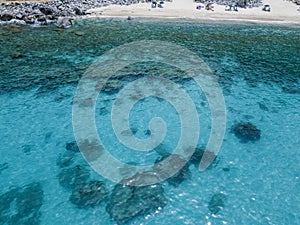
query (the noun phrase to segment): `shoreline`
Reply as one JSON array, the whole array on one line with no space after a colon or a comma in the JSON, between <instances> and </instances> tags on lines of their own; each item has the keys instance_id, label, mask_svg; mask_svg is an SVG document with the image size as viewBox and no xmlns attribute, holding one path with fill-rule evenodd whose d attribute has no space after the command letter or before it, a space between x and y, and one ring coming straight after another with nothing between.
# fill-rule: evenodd
<instances>
[{"instance_id":1,"label":"shoreline","mask_svg":"<svg viewBox=\"0 0 300 225\"><path fill-rule=\"evenodd\" d=\"M130 20L127 16L86 16L84 17L79 17L75 18L75 22L77 20L85 19L83 20L104 19L118 19L129 20L148 21L158 21L179 22L189 22L210 23L235 23L242 24L240 23L247 24L263 24L274 25L291 26L300 27L300 22L296 21L276 20L271 19L269 20L262 19L256 18L257 19L243 18L236 19L224 18L210 18L200 19L181 17L160 17L154 16L156 17L146 16L131 16Z\"/></svg>"},{"instance_id":2,"label":"shoreline","mask_svg":"<svg viewBox=\"0 0 300 225\"><path fill-rule=\"evenodd\" d=\"M300 6L290 1L282 0L262 0L262 5L268 3L271 7L271 12L263 12L262 7L242 8L239 7L237 12L225 10L225 5L214 4L214 10L210 11L203 8L197 10L196 7L200 5L204 8L205 4L195 3L194 0L166 0L163 5L163 8L151 8L151 2L144 2L128 4L115 4L103 5L102 1L95 2L90 5L85 5L84 0L74 1L71 8L67 5L60 6L60 0L42 0L38 1L23 2L27 8L20 4L7 2L7 6L0 7L0 24L11 24L24 25L28 24L39 25L46 25L54 23L58 26L61 22L61 28L69 28L72 24L71 20L77 20L89 18L113 18L147 20L165 20L198 22L218 22L263 24L286 25L300 26ZM32 14L28 13L28 9L33 9ZM18 7L26 13L24 14L18 10ZM3 20L3 14L7 20ZM130 2L132 0L124 0Z\"/></svg>"}]
</instances>

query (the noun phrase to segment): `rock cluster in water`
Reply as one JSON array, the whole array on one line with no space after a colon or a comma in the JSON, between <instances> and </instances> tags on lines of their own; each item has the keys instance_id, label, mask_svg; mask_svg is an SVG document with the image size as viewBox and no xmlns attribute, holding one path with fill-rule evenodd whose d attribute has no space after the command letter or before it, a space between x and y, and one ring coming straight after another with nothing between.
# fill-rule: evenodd
<instances>
[{"instance_id":1,"label":"rock cluster in water","mask_svg":"<svg viewBox=\"0 0 300 225\"><path fill-rule=\"evenodd\" d=\"M152 171L147 171L135 174L134 176L124 179L113 187L111 191L106 187L104 181L95 180L91 180L90 171L84 166L80 164L75 165L76 156L80 151L75 141L65 144L65 151L57 160L57 164L61 169L58 175L58 179L61 186L70 192L69 201L80 209L99 206L104 201L106 210L109 215L118 225L122 224L126 224L138 217L156 213L163 209L167 205L168 200L165 196L162 180L166 175L166 181L169 185L177 187L185 180L191 177L191 173L189 168L192 163L198 166L205 152L205 148L198 147L192 155L189 161L178 155L174 154L170 154L165 151L162 152L161 157L156 160ZM225 205L226 197L223 193L218 193L213 196L208 204L208 208L212 214L217 214ZM165 171L167 165L175 169L180 165L183 165L180 170L172 176L168 177L168 170ZM149 183L150 180L153 185L143 185ZM162 162L169 158L171 161ZM213 155L214 160L217 157Z\"/></svg>"},{"instance_id":2,"label":"rock cluster in water","mask_svg":"<svg viewBox=\"0 0 300 225\"><path fill-rule=\"evenodd\" d=\"M148 0L84 0L53 0L46 2L30 2L18 3L18 2L7 4L3 2L0 6L0 21L6 21L6 23L23 24L49 24L57 21L61 17L73 17L82 16L87 14L87 10L94 8L104 7L112 4L123 5L127 5L134 4L142 2L148 2ZM67 21L68 25L65 27L62 25L60 26L64 28L69 28L71 22Z\"/></svg>"},{"instance_id":3,"label":"rock cluster in water","mask_svg":"<svg viewBox=\"0 0 300 225\"><path fill-rule=\"evenodd\" d=\"M144 183L148 179L152 179L152 174L145 173L139 174L124 180L120 183L115 185L110 194L103 181L95 180L90 180L90 171L84 166L80 164L74 165L76 161L76 155L80 151L75 141L65 144L65 152L58 157L57 164L61 169L58 175L59 184L70 193L69 201L80 209L99 206L102 202L106 202L106 210L112 219L118 224L123 224L139 216L145 215L150 213L154 213L163 208L167 204L167 200L164 196L164 190L162 184L156 184L144 186L134 186L130 184Z\"/></svg>"},{"instance_id":4,"label":"rock cluster in water","mask_svg":"<svg viewBox=\"0 0 300 225\"><path fill-rule=\"evenodd\" d=\"M76 142L73 141L66 144L65 147L66 151L58 156L56 163L61 169L57 177L60 185L65 189L70 192L69 201L75 205L79 208L84 208L93 207L98 205L104 200L108 197L109 192L105 185L102 181L94 180L90 180L90 172L85 166L77 163L74 167L75 162L79 160L76 157L78 152L80 152Z\"/></svg>"}]
</instances>

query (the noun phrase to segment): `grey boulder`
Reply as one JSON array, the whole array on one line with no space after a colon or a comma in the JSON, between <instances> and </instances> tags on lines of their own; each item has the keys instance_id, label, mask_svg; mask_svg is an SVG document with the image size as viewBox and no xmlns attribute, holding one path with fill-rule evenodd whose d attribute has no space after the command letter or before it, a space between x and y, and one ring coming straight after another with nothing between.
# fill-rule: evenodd
<instances>
[{"instance_id":1,"label":"grey boulder","mask_svg":"<svg viewBox=\"0 0 300 225\"><path fill-rule=\"evenodd\" d=\"M56 24L57 27L60 28L66 29L71 27L72 25L72 19L71 19L67 17L59 17Z\"/></svg>"}]
</instances>

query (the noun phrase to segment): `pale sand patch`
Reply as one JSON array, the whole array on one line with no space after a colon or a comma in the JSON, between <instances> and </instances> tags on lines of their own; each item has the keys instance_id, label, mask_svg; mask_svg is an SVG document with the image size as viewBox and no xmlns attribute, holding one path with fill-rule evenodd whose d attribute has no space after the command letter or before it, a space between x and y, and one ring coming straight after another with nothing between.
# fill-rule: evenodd
<instances>
[{"instance_id":1,"label":"pale sand patch","mask_svg":"<svg viewBox=\"0 0 300 225\"><path fill-rule=\"evenodd\" d=\"M271 12L266 12L262 11L262 7L246 9L239 8L237 12L231 12L225 11L225 6L218 5L214 4L215 10L213 11L208 11L204 9L198 10L195 7L200 4L194 2L193 0L173 0L173 2L165 2L164 8L151 8L151 3L142 3L126 6L115 5L89 10L92 14L90 17L126 17L130 16L132 17L155 18L174 18L198 20L243 20L261 22L272 22L291 23L300 24L300 12L296 10L300 7L291 2L282 0L265 0L263 4L269 4L271 7Z\"/></svg>"}]
</instances>

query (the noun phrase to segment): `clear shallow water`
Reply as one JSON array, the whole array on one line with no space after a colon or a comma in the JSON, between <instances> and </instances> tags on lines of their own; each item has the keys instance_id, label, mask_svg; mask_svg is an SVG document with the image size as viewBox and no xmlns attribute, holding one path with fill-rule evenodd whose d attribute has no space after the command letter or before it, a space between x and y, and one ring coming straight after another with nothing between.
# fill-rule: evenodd
<instances>
[{"instance_id":1,"label":"clear shallow water","mask_svg":"<svg viewBox=\"0 0 300 225\"><path fill-rule=\"evenodd\" d=\"M0 186L1 195L15 187L23 187L33 182L40 182L44 193L38 224L115 224L105 210L105 201L95 208L79 209L69 201L70 191L63 188L60 184L57 176L63 169L57 165L58 157L66 152L65 144L74 141L72 126L72 99L76 90L78 79L95 59L109 49L131 41L140 40L161 40L179 44L198 54L212 69L218 77L225 99L227 111L227 127L224 141L216 162L211 168L201 173L191 164L191 178L184 181L176 188L164 182L164 192L168 201L166 206L158 213L135 218L128 223L131 224L299 224L300 198L299 164L300 130L299 104L300 100L300 61L299 28L284 27L265 25L243 25L164 22L107 20L77 22L74 28L67 30L57 30L53 27L32 28L28 27L1 27L0 32L1 68L0 92L1 116L0 131L2 141L0 162L1 166ZM146 99L135 106L131 115L131 126L136 129L136 136L143 138L147 137L147 126L149 119L155 115L161 115L168 123L168 135L163 144L163 150L170 151L177 140L180 125L174 109L166 102L155 99ZM109 119L110 108L117 91L108 89L98 98L96 119L100 135L106 135L105 144L111 151L113 155L125 162L145 164L152 163L159 155L159 150L143 154L133 152L116 143ZM179 80L175 81L182 85L193 98L200 116L201 130L199 145L203 147L207 143L210 127L210 116L206 100L191 80ZM180 76L181 72L163 65L154 65L135 65L122 70L119 74L134 77L146 75ZM233 125L241 121L251 122L261 130L261 137L259 141L243 143L230 131ZM222 193L226 196L224 207L216 215L212 215L208 208L212 195ZM93 179L103 180L100 176L93 172L79 155L75 153L73 166L79 164L89 169ZM114 183L104 180L108 188L112 190Z\"/></svg>"}]
</instances>

